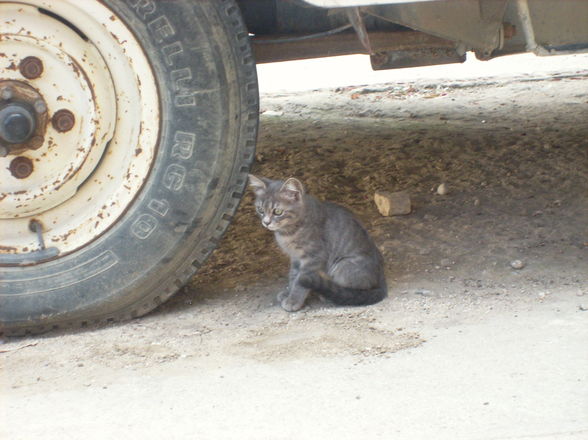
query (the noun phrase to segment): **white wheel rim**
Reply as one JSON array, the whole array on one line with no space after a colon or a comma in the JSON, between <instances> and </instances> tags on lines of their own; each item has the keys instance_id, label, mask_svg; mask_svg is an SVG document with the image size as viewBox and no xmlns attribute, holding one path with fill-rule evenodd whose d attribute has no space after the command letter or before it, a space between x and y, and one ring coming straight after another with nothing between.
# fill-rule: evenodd
<instances>
[{"instance_id":1,"label":"white wheel rim","mask_svg":"<svg viewBox=\"0 0 588 440\"><path fill-rule=\"evenodd\" d=\"M159 99L152 70L141 47L132 33L106 6L96 1L61 0L53 1L30 0L23 3L0 2L1 29L0 50L7 57L0 57L0 79L27 83L39 92L46 105L49 118L62 108L74 114L75 124L66 132L60 132L48 123L41 148L0 157L0 253L22 254L40 250L41 244L30 226L32 219L43 226L43 239L47 247L56 247L62 256L82 247L98 237L116 222L132 202L147 177L155 154L159 130ZM43 64L43 74L37 78L26 80L16 66L27 56L37 57ZM25 178L17 178L9 167L16 156L29 158L34 170ZM87 41L61 20L54 17L60 17L82 31ZM40 12L39 7L51 13Z\"/></svg>"}]
</instances>

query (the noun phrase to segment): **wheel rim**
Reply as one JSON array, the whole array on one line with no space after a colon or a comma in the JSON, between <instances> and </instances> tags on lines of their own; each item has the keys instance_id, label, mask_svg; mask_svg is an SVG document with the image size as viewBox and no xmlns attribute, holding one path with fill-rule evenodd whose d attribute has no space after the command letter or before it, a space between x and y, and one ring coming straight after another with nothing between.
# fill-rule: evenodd
<instances>
[{"instance_id":1,"label":"wheel rim","mask_svg":"<svg viewBox=\"0 0 588 440\"><path fill-rule=\"evenodd\" d=\"M8 256L32 255L46 247L54 248L59 258L94 241L116 222L135 198L148 175L155 155L159 131L159 98L152 69L140 45L132 33L112 11L99 2L70 0L50 3L32 0L25 3L0 2L0 16L4 17L0 42L0 101L0 264L15 264ZM34 258L23 258L26 264L40 262Z\"/></svg>"}]
</instances>

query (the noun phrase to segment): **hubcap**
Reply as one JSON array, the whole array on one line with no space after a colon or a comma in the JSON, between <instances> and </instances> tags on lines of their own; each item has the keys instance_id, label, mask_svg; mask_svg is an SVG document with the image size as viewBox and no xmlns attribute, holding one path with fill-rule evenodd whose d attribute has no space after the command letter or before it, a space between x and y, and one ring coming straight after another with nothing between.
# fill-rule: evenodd
<instances>
[{"instance_id":1,"label":"hubcap","mask_svg":"<svg viewBox=\"0 0 588 440\"><path fill-rule=\"evenodd\" d=\"M28 227L32 220L42 225L43 238L47 245L58 248L60 257L81 247L100 236L125 212L146 179L155 153L159 129L158 96L152 70L136 37L114 13L99 1L63 0L55 3L38 0L23 0L16 2L0 2L0 15L3 19L0 33L0 73L0 266L2 253L28 253L39 249L39 239Z\"/></svg>"}]
</instances>

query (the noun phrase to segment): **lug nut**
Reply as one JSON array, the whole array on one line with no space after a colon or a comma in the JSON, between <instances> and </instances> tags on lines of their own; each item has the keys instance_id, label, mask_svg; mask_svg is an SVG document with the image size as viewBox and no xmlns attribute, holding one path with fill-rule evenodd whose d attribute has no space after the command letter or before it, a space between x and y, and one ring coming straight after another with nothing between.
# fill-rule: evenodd
<instances>
[{"instance_id":1,"label":"lug nut","mask_svg":"<svg viewBox=\"0 0 588 440\"><path fill-rule=\"evenodd\" d=\"M9 167L11 173L14 177L19 179L23 179L27 177L32 173L33 169L33 162L28 158L23 156L19 156L12 160Z\"/></svg>"},{"instance_id":2,"label":"lug nut","mask_svg":"<svg viewBox=\"0 0 588 440\"><path fill-rule=\"evenodd\" d=\"M20 72L25 78L30 79L35 79L39 77L43 72L43 65L40 59L34 56L30 56L25 58L20 62L19 67Z\"/></svg>"},{"instance_id":3,"label":"lug nut","mask_svg":"<svg viewBox=\"0 0 588 440\"><path fill-rule=\"evenodd\" d=\"M8 100L12 98L14 94L14 89L13 91L12 87L3 87L0 91L0 98L3 100Z\"/></svg>"},{"instance_id":4,"label":"lug nut","mask_svg":"<svg viewBox=\"0 0 588 440\"><path fill-rule=\"evenodd\" d=\"M42 99L37 99L34 103L33 107L37 113L41 114L47 111L47 107L45 103Z\"/></svg>"},{"instance_id":5,"label":"lug nut","mask_svg":"<svg viewBox=\"0 0 588 440\"><path fill-rule=\"evenodd\" d=\"M66 109L61 109L54 114L52 118L52 124L55 129L59 132L66 132L72 129L75 123L75 118L72 112Z\"/></svg>"}]
</instances>

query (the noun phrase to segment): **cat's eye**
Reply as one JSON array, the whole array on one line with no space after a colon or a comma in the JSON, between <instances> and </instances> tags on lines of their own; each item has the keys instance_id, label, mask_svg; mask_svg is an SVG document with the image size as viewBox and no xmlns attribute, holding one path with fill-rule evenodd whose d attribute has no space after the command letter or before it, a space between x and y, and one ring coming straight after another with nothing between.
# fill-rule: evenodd
<instances>
[{"instance_id":1,"label":"cat's eye","mask_svg":"<svg viewBox=\"0 0 588 440\"><path fill-rule=\"evenodd\" d=\"M256 206L256 209L258 213L263 214L264 211L262 207L260 206Z\"/></svg>"},{"instance_id":2,"label":"cat's eye","mask_svg":"<svg viewBox=\"0 0 588 440\"><path fill-rule=\"evenodd\" d=\"M281 216L282 215L284 211L282 209L276 208L273 210L273 214L277 216Z\"/></svg>"}]
</instances>

